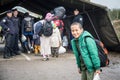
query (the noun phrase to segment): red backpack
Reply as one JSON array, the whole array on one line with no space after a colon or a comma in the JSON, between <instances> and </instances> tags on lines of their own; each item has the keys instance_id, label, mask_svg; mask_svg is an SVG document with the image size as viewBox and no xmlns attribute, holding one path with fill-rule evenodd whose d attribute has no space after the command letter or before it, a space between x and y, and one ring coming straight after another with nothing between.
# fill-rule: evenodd
<instances>
[{"instance_id":1,"label":"red backpack","mask_svg":"<svg viewBox=\"0 0 120 80\"><path fill-rule=\"evenodd\" d=\"M64 24L62 20L58 19L54 19L56 20L53 20L54 24L61 30L65 29L63 28Z\"/></svg>"}]
</instances>

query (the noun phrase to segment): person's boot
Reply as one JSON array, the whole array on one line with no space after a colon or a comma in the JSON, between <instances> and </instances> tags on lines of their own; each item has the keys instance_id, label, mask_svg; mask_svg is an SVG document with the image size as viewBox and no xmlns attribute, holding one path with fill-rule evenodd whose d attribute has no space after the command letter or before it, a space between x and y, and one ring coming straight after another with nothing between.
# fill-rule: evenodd
<instances>
[{"instance_id":1,"label":"person's boot","mask_svg":"<svg viewBox=\"0 0 120 80\"><path fill-rule=\"evenodd\" d=\"M5 54L3 56L4 59L10 59L10 56L9 56Z\"/></svg>"},{"instance_id":2,"label":"person's boot","mask_svg":"<svg viewBox=\"0 0 120 80\"><path fill-rule=\"evenodd\" d=\"M57 52L56 55L57 59L59 55L58 54Z\"/></svg>"},{"instance_id":3,"label":"person's boot","mask_svg":"<svg viewBox=\"0 0 120 80\"><path fill-rule=\"evenodd\" d=\"M54 55L56 54L52 53L52 57L56 56Z\"/></svg>"}]
</instances>

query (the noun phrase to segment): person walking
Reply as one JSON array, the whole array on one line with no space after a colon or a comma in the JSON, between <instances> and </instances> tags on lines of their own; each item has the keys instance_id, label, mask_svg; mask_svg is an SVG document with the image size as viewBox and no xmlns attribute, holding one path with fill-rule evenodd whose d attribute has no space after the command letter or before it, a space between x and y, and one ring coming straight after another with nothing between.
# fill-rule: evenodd
<instances>
[{"instance_id":1,"label":"person walking","mask_svg":"<svg viewBox=\"0 0 120 80\"><path fill-rule=\"evenodd\" d=\"M31 51L33 48L33 27L34 21L32 17L28 15L30 14L27 12L24 14L24 19L22 21L22 34L28 39L24 42L23 42L25 46L25 51L27 51L27 53L31 53ZM30 42L30 46L29 44Z\"/></svg>"},{"instance_id":2,"label":"person walking","mask_svg":"<svg viewBox=\"0 0 120 80\"><path fill-rule=\"evenodd\" d=\"M43 61L45 61L49 60L49 57L51 53L51 47L50 42L51 36L48 36L48 37L43 34L42 34L40 38L41 46L41 53L43 56ZM46 18L40 21L43 25L43 29L44 28L47 21L51 24L52 24L52 22L53 14L49 13L47 13L45 17Z\"/></svg>"},{"instance_id":3,"label":"person walking","mask_svg":"<svg viewBox=\"0 0 120 80\"><path fill-rule=\"evenodd\" d=\"M100 74L100 60L98 56L98 50L95 42L92 35L87 31L84 30L82 26L79 22L75 22L71 24L71 32L74 38L74 39L71 40L72 47L74 55L75 55L78 69L78 72L81 73L81 80L93 80L94 74L95 72L95 74L98 73ZM86 37L86 36L90 36L91 37ZM85 41L86 39L86 43Z\"/></svg>"}]
</instances>

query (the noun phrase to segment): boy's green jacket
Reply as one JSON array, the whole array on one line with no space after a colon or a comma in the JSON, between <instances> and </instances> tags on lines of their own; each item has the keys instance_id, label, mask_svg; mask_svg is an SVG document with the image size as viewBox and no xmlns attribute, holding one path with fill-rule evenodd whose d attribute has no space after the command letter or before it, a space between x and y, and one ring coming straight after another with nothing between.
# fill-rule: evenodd
<instances>
[{"instance_id":1,"label":"boy's green jacket","mask_svg":"<svg viewBox=\"0 0 120 80\"><path fill-rule=\"evenodd\" d=\"M100 60L98 56L98 50L95 42L93 38L90 38L93 36L89 33L90 32L84 31L83 32L78 39L79 46L79 50L83 59L84 62L86 66L88 71L91 72L95 70L101 69L100 68ZM78 68L80 68L80 63L81 65L80 60L80 59L77 49L76 44L75 40L76 42L76 39L75 39L71 40L71 41L73 52L75 55ZM86 43L85 40L85 36L91 36L91 37L87 37L86 39Z\"/></svg>"}]
</instances>

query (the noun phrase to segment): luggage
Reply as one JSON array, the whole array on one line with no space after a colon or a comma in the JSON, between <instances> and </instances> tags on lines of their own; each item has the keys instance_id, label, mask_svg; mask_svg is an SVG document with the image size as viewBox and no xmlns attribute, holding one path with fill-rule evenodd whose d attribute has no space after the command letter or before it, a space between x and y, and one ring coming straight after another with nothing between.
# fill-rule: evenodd
<instances>
[{"instance_id":1,"label":"luggage","mask_svg":"<svg viewBox=\"0 0 120 80\"><path fill-rule=\"evenodd\" d=\"M32 31L33 29L33 19L29 17L25 17L27 18L24 18L25 22L25 31L28 32Z\"/></svg>"},{"instance_id":2,"label":"luggage","mask_svg":"<svg viewBox=\"0 0 120 80\"><path fill-rule=\"evenodd\" d=\"M47 37L51 36L53 32L53 27L51 21L45 21L45 23L43 23L43 35Z\"/></svg>"},{"instance_id":3,"label":"luggage","mask_svg":"<svg viewBox=\"0 0 120 80\"><path fill-rule=\"evenodd\" d=\"M58 6L60 7L56 7L53 11L55 17L56 16L60 19L64 18L65 16L66 9L62 6Z\"/></svg>"},{"instance_id":4,"label":"luggage","mask_svg":"<svg viewBox=\"0 0 120 80\"><path fill-rule=\"evenodd\" d=\"M57 20L53 20L53 21L57 28L58 27L59 29L63 29L64 24L62 20L56 19Z\"/></svg>"}]
</instances>

